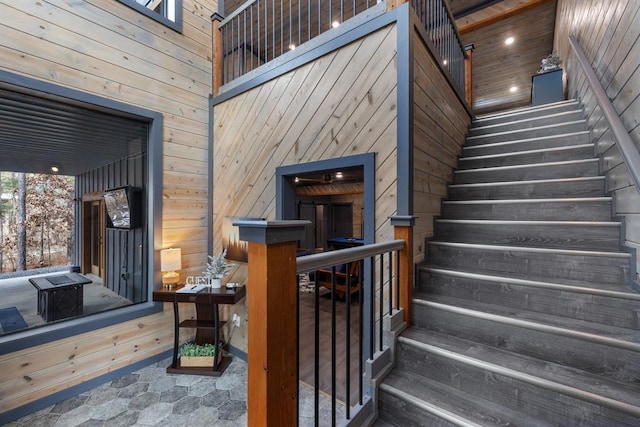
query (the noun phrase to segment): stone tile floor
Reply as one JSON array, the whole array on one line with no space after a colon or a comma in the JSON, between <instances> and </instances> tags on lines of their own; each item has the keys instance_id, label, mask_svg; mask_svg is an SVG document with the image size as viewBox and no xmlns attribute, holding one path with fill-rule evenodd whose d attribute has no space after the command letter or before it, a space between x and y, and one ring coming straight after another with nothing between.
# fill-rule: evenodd
<instances>
[{"instance_id":1,"label":"stone tile floor","mask_svg":"<svg viewBox=\"0 0 640 427\"><path fill-rule=\"evenodd\" d=\"M98 387L14 421L7 426L14 427L52 427L99 426L108 427L131 426L187 426L191 427L206 426L247 426L247 421L247 364L236 357L221 377L211 377L192 375L166 374L166 368L172 361L168 358ZM299 426L313 426L313 392L308 387L300 385ZM320 400L320 425L330 425L330 400L323 396ZM338 420L345 415L339 407Z\"/></svg>"}]
</instances>

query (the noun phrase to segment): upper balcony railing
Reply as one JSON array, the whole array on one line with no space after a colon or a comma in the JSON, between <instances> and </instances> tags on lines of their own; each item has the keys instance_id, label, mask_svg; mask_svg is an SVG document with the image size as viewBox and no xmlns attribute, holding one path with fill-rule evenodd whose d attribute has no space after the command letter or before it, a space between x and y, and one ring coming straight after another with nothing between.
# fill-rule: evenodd
<instances>
[{"instance_id":1,"label":"upper balcony railing","mask_svg":"<svg viewBox=\"0 0 640 427\"><path fill-rule=\"evenodd\" d=\"M452 15L444 0L411 0L410 4L415 11L426 30L429 38L438 52L442 61L441 65L449 74L452 80L452 84L460 94L465 94L465 49L461 41Z\"/></svg>"},{"instance_id":2,"label":"upper balcony railing","mask_svg":"<svg viewBox=\"0 0 640 427\"><path fill-rule=\"evenodd\" d=\"M221 22L219 26L222 43L223 62L222 71L222 84L225 84L276 58L327 31L338 26L343 22L364 11L378 2L374 0L329 0L249 0Z\"/></svg>"},{"instance_id":3,"label":"upper balcony railing","mask_svg":"<svg viewBox=\"0 0 640 427\"><path fill-rule=\"evenodd\" d=\"M379 0L250 0L217 24L218 33L213 37L218 37L217 53L222 59L216 68L217 82L214 86L216 92L219 85L224 85L269 62L326 32L383 1ZM451 13L443 0L411 0L410 4L418 16L426 31L427 36L435 49L442 69L449 75L451 83L462 97L465 93L465 50L461 42Z\"/></svg>"}]
</instances>

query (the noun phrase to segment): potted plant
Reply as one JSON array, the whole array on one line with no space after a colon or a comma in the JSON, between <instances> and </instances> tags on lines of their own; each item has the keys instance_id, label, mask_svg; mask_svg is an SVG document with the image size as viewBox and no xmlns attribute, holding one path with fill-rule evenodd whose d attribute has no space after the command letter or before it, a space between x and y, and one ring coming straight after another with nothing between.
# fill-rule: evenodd
<instances>
[{"instance_id":1,"label":"potted plant","mask_svg":"<svg viewBox=\"0 0 640 427\"><path fill-rule=\"evenodd\" d=\"M204 344L200 345L193 343L186 343L179 349L180 365L182 367L213 367L214 363L214 357L218 357L218 361L220 361L220 352L216 350L214 344Z\"/></svg>"},{"instance_id":2,"label":"potted plant","mask_svg":"<svg viewBox=\"0 0 640 427\"><path fill-rule=\"evenodd\" d=\"M209 261L206 266L206 270L202 273L209 279L209 283L215 288L221 288L221 279L228 274L231 269L236 266L236 264L228 263L225 259L227 252L226 248L217 256L208 256Z\"/></svg>"},{"instance_id":3,"label":"potted plant","mask_svg":"<svg viewBox=\"0 0 640 427\"><path fill-rule=\"evenodd\" d=\"M554 51L545 58L542 59L540 68L538 73L541 73L554 70L560 67L561 62L562 62L560 58L555 51Z\"/></svg>"}]
</instances>

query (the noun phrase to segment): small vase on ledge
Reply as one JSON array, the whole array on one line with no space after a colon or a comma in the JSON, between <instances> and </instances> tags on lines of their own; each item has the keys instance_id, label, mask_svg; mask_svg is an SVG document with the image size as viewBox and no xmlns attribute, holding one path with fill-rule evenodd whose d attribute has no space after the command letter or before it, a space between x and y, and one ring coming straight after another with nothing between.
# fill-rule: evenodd
<instances>
[{"instance_id":1,"label":"small vase on ledge","mask_svg":"<svg viewBox=\"0 0 640 427\"><path fill-rule=\"evenodd\" d=\"M209 280L212 287L213 288L217 289L221 288L222 284L222 279L220 278L214 278Z\"/></svg>"}]
</instances>

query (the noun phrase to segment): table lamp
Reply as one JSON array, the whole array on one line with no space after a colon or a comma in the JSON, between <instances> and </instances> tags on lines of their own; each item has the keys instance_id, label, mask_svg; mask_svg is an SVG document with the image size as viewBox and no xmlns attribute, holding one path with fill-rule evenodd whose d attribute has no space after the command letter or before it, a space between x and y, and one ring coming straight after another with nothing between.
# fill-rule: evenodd
<instances>
[{"instance_id":1,"label":"table lamp","mask_svg":"<svg viewBox=\"0 0 640 427\"><path fill-rule=\"evenodd\" d=\"M162 282L165 287L170 288L175 287L179 280L179 274L174 271L182 269L181 262L181 248L170 248L168 249L161 250L161 271L164 273L162 277Z\"/></svg>"}]
</instances>

